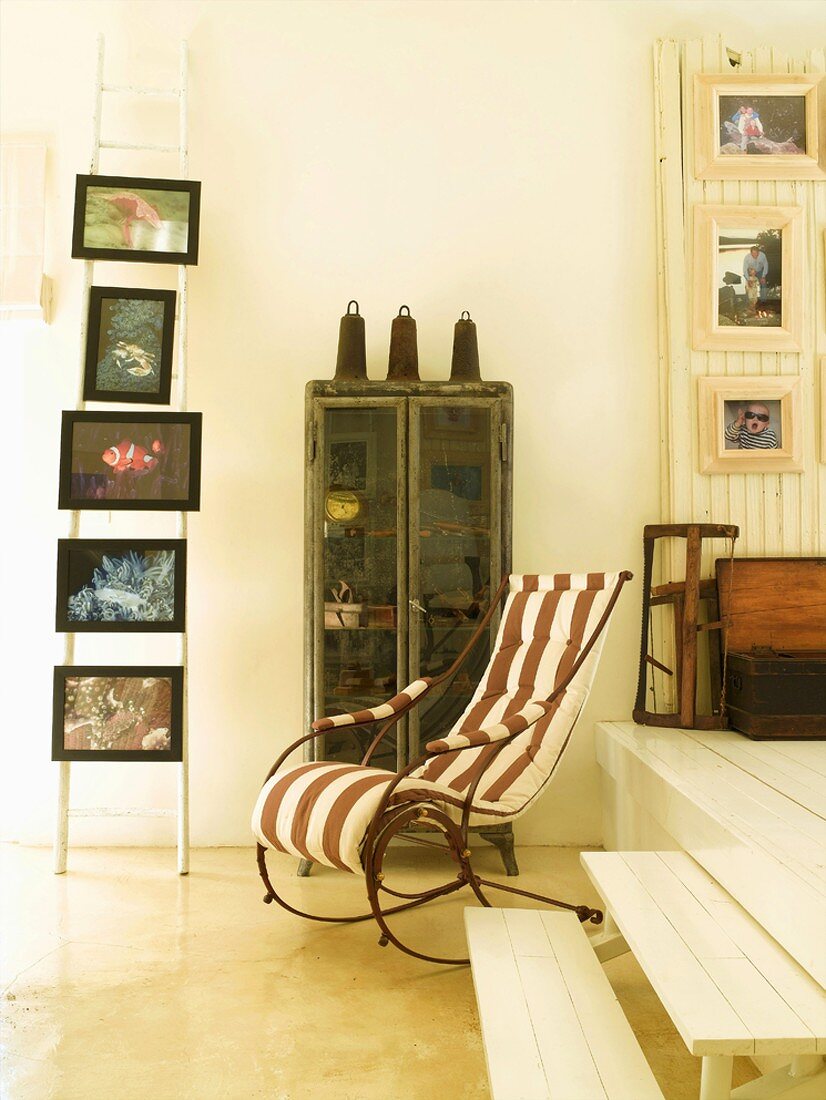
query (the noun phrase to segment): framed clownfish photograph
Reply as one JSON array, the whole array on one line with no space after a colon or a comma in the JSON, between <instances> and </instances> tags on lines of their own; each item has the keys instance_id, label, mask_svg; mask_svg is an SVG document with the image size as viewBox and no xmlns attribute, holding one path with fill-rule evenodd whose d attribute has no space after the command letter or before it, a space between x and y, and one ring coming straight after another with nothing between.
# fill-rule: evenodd
<instances>
[{"instance_id":1,"label":"framed clownfish photograph","mask_svg":"<svg viewBox=\"0 0 826 1100\"><path fill-rule=\"evenodd\" d=\"M200 181L93 175L77 175L71 254L74 258L197 265L199 242Z\"/></svg>"},{"instance_id":2,"label":"framed clownfish photograph","mask_svg":"<svg viewBox=\"0 0 826 1100\"><path fill-rule=\"evenodd\" d=\"M200 484L202 417L200 413L63 412L58 507L62 509L191 511L200 509Z\"/></svg>"},{"instance_id":3,"label":"framed clownfish photograph","mask_svg":"<svg viewBox=\"0 0 826 1100\"><path fill-rule=\"evenodd\" d=\"M170 400L173 354L173 341L176 291L93 286L90 291L83 392L84 401L138 402L144 404L168 404Z\"/></svg>"}]
</instances>

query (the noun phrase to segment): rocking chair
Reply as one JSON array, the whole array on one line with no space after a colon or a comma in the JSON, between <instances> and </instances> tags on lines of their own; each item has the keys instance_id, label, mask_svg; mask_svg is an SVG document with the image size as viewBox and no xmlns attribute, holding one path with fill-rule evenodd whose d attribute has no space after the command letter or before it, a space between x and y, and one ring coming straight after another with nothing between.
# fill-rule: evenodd
<instances>
[{"instance_id":1,"label":"rocking chair","mask_svg":"<svg viewBox=\"0 0 826 1100\"><path fill-rule=\"evenodd\" d=\"M372 709L314 720L311 733L294 742L273 765L260 793L252 816L260 875L266 887L265 903L276 902L293 914L319 921L344 923L375 919L381 931L380 946L390 943L414 957L437 963L466 964L468 959L440 958L414 950L400 941L387 925L387 916L469 887L483 906L491 906L482 887L503 890L577 912L580 921L602 922L601 910L574 905L479 877L472 868L467 830L474 826L512 821L534 803L554 771L591 689L605 636L605 628L623 586L631 572L513 576L504 579L466 649L440 677L418 679L387 702ZM395 774L368 765L377 747L394 724L436 687L452 678L490 622L507 589L508 593L491 660L467 707L450 732L426 745L427 753ZM327 917L301 912L276 894L266 868L266 848L365 876L370 911L353 917ZM433 843L408 835L413 824L442 832L459 874L443 885L412 894L385 886L383 864L389 843L395 837ZM384 722L358 765L317 760L284 767L287 757L299 746L336 727ZM383 907L383 901L400 898L400 903Z\"/></svg>"}]
</instances>

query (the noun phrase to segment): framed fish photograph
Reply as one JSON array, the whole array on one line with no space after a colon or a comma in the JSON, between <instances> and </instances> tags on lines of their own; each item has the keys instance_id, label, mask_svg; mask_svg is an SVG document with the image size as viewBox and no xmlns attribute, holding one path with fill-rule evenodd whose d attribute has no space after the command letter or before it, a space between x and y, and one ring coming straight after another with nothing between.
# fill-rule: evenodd
<instances>
[{"instance_id":1,"label":"framed fish photograph","mask_svg":"<svg viewBox=\"0 0 826 1100\"><path fill-rule=\"evenodd\" d=\"M798 351L803 346L803 304L805 297L803 258L803 208L797 207L699 205L694 208L694 242L693 345L696 350L771 351Z\"/></svg>"},{"instance_id":2,"label":"framed fish photograph","mask_svg":"<svg viewBox=\"0 0 826 1100\"><path fill-rule=\"evenodd\" d=\"M200 484L202 417L200 413L63 411L58 507L63 509L191 511L200 508Z\"/></svg>"},{"instance_id":3,"label":"framed fish photograph","mask_svg":"<svg viewBox=\"0 0 826 1100\"><path fill-rule=\"evenodd\" d=\"M57 666L54 671L52 760L151 761L182 761L183 668L179 666Z\"/></svg>"},{"instance_id":4,"label":"framed fish photograph","mask_svg":"<svg viewBox=\"0 0 826 1100\"><path fill-rule=\"evenodd\" d=\"M60 632L182 632L185 628L186 540L180 539L62 539L58 540L56 630Z\"/></svg>"},{"instance_id":5,"label":"framed fish photograph","mask_svg":"<svg viewBox=\"0 0 826 1100\"><path fill-rule=\"evenodd\" d=\"M145 404L166 404L170 401L176 292L172 290L156 290L92 286L90 293L83 394L85 401L139 402Z\"/></svg>"},{"instance_id":6,"label":"framed fish photograph","mask_svg":"<svg viewBox=\"0 0 826 1100\"><path fill-rule=\"evenodd\" d=\"M727 376L703 377L698 380L699 437L700 445L700 472L705 474L724 473L797 473L803 471L803 424L800 377L790 376Z\"/></svg>"},{"instance_id":7,"label":"framed fish photograph","mask_svg":"<svg viewBox=\"0 0 826 1100\"><path fill-rule=\"evenodd\" d=\"M194 181L94 175L77 175L71 255L75 258L195 265L198 260L200 197L201 183Z\"/></svg>"},{"instance_id":8,"label":"framed fish photograph","mask_svg":"<svg viewBox=\"0 0 826 1100\"><path fill-rule=\"evenodd\" d=\"M695 176L704 179L826 180L826 76L821 73L795 74L757 74L756 73L696 74L694 80L695 110Z\"/></svg>"}]
</instances>

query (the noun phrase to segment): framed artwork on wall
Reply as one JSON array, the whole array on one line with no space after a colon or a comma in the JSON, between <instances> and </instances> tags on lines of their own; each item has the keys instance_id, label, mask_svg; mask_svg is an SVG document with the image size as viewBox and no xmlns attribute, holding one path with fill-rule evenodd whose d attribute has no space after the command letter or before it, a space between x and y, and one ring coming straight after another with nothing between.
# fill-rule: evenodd
<instances>
[{"instance_id":1,"label":"framed artwork on wall","mask_svg":"<svg viewBox=\"0 0 826 1100\"><path fill-rule=\"evenodd\" d=\"M58 541L56 630L68 632L183 632L185 624L186 539L62 539Z\"/></svg>"},{"instance_id":2,"label":"framed artwork on wall","mask_svg":"<svg viewBox=\"0 0 826 1100\"><path fill-rule=\"evenodd\" d=\"M119 412L63 411L58 507L65 509L121 510L198 510L200 506L200 469L202 417L200 413Z\"/></svg>"},{"instance_id":3,"label":"framed artwork on wall","mask_svg":"<svg viewBox=\"0 0 826 1100\"><path fill-rule=\"evenodd\" d=\"M802 447L802 414L800 402L800 380L798 376L750 377L702 377L698 381L700 468L701 473L768 473L799 472L803 470Z\"/></svg>"},{"instance_id":4,"label":"framed artwork on wall","mask_svg":"<svg viewBox=\"0 0 826 1100\"><path fill-rule=\"evenodd\" d=\"M826 79L823 74L776 74L729 73L725 74L694 74L695 111L695 176L705 179L826 179Z\"/></svg>"},{"instance_id":5,"label":"framed artwork on wall","mask_svg":"<svg viewBox=\"0 0 826 1100\"><path fill-rule=\"evenodd\" d=\"M803 212L801 207L759 207L699 205L694 208L693 347L700 350L795 351L801 348L803 320L803 251L802 238Z\"/></svg>"},{"instance_id":6,"label":"framed artwork on wall","mask_svg":"<svg viewBox=\"0 0 826 1100\"><path fill-rule=\"evenodd\" d=\"M57 666L54 671L52 760L151 761L182 761L183 668L179 666Z\"/></svg>"},{"instance_id":7,"label":"framed artwork on wall","mask_svg":"<svg viewBox=\"0 0 826 1100\"><path fill-rule=\"evenodd\" d=\"M201 183L196 181L95 175L77 175L71 256L75 258L195 265L198 261L200 197Z\"/></svg>"},{"instance_id":8,"label":"framed artwork on wall","mask_svg":"<svg viewBox=\"0 0 826 1100\"><path fill-rule=\"evenodd\" d=\"M83 396L86 401L138 402L145 404L168 404L170 400L176 291L170 290L153 290L94 286L90 290Z\"/></svg>"}]
</instances>

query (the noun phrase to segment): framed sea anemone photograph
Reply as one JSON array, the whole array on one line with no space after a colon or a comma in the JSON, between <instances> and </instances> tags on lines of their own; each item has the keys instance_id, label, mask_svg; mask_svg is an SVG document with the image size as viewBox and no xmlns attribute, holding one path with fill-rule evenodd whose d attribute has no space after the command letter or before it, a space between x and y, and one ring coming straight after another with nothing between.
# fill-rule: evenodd
<instances>
[{"instance_id":1,"label":"framed sea anemone photograph","mask_svg":"<svg viewBox=\"0 0 826 1100\"><path fill-rule=\"evenodd\" d=\"M200 197L200 181L93 175L77 175L71 255L75 258L195 265L198 260Z\"/></svg>"},{"instance_id":2,"label":"framed sea anemone photograph","mask_svg":"<svg viewBox=\"0 0 826 1100\"><path fill-rule=\"evenodd\" d=\"M696 74L694 80L695 112L695 175L701 179L826 180L826 79L822 73L758 74L739 72L720 74Z\"/></svg>"},{"instance_id":3,"label":"framed sea anemone photograph","mask_svg":"<svg viewBox=\"0 0 826 1100\"><path fill-rule=\"evenodd\" d=\"M170 401L176 292L172 290L157 290L93 286L90 291L83 393L85 401L139 402L143 404L166 404Z\"/></svg>"},{"instance_id":4,"label":"framed sea anemone photograph","mask_svg":"<svg viewBox=\"0 0 826 1100\"><path fill-rule=\"evenodd\" d=\"M58 507L63 509L191 511L200 508L200 466L202 417L200 413L63 411Z\"/></svg>"},{"instance_id":5,"label":"framed sea anemone photograph","mask_svg":"<svg viewBox=\"0 0 826 1100\"><path fill-rule=\"evenodd\" d=\"M186 543L184 539L62 539L58 541L56 629L63 632L182 632L185 627Z\"/></svg>"},{"instance_id":6,"label":"framed sea anemone photograph","mask_svg":"<svg viewBox=\"0 0 826 1100\"><path fill-rule=\"evenodd\" d=\"M178 666L59 666L54 671L52 759L56 761L66 760L137 761L182 761L183 668Z\"/></svg>"}]
</instances>

